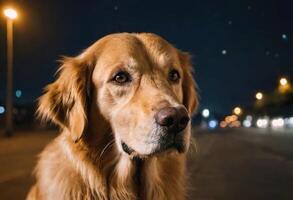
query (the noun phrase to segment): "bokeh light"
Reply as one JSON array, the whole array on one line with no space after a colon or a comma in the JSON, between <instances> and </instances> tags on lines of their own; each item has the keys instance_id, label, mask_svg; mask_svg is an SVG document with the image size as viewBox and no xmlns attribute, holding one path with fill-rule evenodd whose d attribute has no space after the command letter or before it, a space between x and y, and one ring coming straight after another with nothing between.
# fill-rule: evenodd
<instances>
[{"instance_id":1,"label":"bokeh light","mask_svg":"<svg viewBox=\"0 0 293 200\"><path fill-rule=\"evenodd\" d=\"M235 107L233 110L234 114L239 115L243 114L242 113L242 109L239 107Z\"/></svg>"},{"instance_id":2,"label":"bokeh light","mask_svg":"<svg viewBox=\"0 0 293 200\"><path fill-rule=\"evenodd\" d=\"M257 92L255 96L257 100L262 100L263 98L263 94L260 92L258 92L258 94Z\"/></svg>"},{"instance_id":3,"label":"bokeh light","mask_svg":"<svg viewBox=\"0 0 293 200\"><path fill-rule=\"evenodd\" d=\"M22 96L22 91L18 89L17 91L16 89L15 95L18 99L19 98Z\"/></svg>"},{"instance_id":4,"label":"bokeh light","mask_svg":"<svg viewBox=\"0 0 293 200\"><path fill-rule=\"evenodd\" d=\"M210 120L208 124L210 129L211 127L212 129L216 128L218 123L217 120Z\"/></svg>"},{"instance_id":5,"label":"bokeh light","mask_svg":"<svg viewBox=\"0 0 293 200\"><path fill-rule=\"evenodd\" d=\"M5 112L5 108L2 106L0 106L0 114L6 113Z\"/></svg>"},{"instance_id":6,"label":"bokeh light","mask_svg":"<svg viewBox=\"0 0 293 200\"><path fill-rule=\"evenodd\" d=\"M202 114L202 115L204 118L208 118L210 114L210 111L207 109L203 109Z\"/></svg>"},{"instance_id":7,"label":"bokeh light","mask_svg":"<svg viewBox=\"0 0 293 200\"><path fill-rule=\"evenodd\" d=\"M288 80L285 78L281 78L280 80L280 84L283 86L287 85L288 84Z\"/></svg>"}]
</instances>

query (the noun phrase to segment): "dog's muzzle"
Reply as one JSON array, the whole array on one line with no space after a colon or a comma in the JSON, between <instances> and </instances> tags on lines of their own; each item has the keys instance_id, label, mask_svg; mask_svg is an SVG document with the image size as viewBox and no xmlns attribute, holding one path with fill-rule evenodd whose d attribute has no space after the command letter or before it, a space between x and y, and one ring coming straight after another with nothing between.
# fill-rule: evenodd
<instances>
[{"instance_id":1,"label":"dog's muzzle","mask_svg":"<svg viewBox=\"0 0 293 200\"><path fill-rule=\"evenodd\" d=\"M159 110L154 116L156 124L158 130L157 135L158 140L154 142L156 147L152 150L151 154L159 153L169 149L174 149L181 153L185 152L186 145L184 139L185 130L190 120L187 110L183 105L178 107L165 107ZM123 141L121 141L122 150L129 155L132 155L136 153L134 149L129 146Z\"/></svg>"}]
</instances>

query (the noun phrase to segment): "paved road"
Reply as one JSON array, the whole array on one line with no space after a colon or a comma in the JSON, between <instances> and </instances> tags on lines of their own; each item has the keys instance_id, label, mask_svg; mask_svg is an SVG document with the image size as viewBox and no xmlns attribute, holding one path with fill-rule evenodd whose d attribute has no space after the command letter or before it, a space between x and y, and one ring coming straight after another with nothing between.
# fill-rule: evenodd
<instances>
[{"instance_id":1,"label":"paved road","mask_svg":"<svg viewBox=\"0 0 293 200\"><path fill-rule=\"evenodd\" d=\"M199 131L195 134L197 147L189 157L189 177L190 185L189 200L197 199L200 200L263 200L293 200L293 134L272 133L262 132L254 129L238 130L231 130L207 132ZM24 198L29 188L33 181L31 174L32 169L36 162L37 155L41 150L50 140L56 136L56 132L22 132L11 138L0 138L0 200L19 200Z\"/></svg>"},{"instance_id":2,"label":"paved road","mask_svg":"<svg viewBox=\"0 0 293 200\"><path fill-rule=\"evenodd\" d=\"M191 175L190 177L192 185L190 199L211 200L293 200L293 134L269 133L252 129L240 130L218 131L206 134L200 133L196 135L198 149L197 154L191 159L190 170Z\"/></svg>"},{"instance_id":3,"label":"paved road","mask_svg":"<svg viewBox=\"0 0 293 200\"><path fill-rule=\"evenodd\" d=\"M29 189L33 182L32 171L36 163L37 156L43 148L50 140L56 136L56 133L51 131L41 132L17 132L14 136L10 138L6 138L0 137L0 200L20 200L24 199Z\"/></svg>"}]
</instances>

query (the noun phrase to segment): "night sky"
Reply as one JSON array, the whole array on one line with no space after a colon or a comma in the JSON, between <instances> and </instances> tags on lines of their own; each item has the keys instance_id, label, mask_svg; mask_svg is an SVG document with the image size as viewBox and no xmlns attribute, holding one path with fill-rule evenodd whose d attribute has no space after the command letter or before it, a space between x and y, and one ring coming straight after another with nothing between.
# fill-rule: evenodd
<instances>
[{"instance_id":1,"label":"night sky","mask_svg":"<svg viewBox=\"0 0 293 200\"><path fill-rule=\"evenodd\" d=\"M197 1L168 1L106 0L98 1L38 0L22 1L17 1L13 4L20 12L19 17L14 24L15 48L14 88L23 90L21 98L14 100L18 103L34 102L37 97L41 95L42 89L45 85L54 80L54 75L58 65L56 61L63 55L74 56L106 34L117 32L153 32L159 34L177 47L192 54L195 71L195 78L200 88L201 108L206 107L214 111L222 113L230 112L235 105L248 105L252 103L256 91L260 90L266 92L272 91L276 87L279 76L289 75L292 82L293 68L293 1L267 0L248 1L244 0L216 1L205 0ZM6 29L4 15L0 19L0 104L4 104L6 73L5 33ZM2 1L1 6L7 5Z\"/></svg>"}]
</instances>

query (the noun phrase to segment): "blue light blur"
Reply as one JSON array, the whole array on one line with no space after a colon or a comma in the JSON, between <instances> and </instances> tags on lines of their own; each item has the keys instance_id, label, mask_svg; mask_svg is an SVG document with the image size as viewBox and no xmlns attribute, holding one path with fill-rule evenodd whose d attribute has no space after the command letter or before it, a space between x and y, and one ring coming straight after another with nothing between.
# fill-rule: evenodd
<instances>
[{"instance_id":1,"label":"blue light blur","mask_svg":"<svg viewBox=\"0 0 293 200\"><path fill-rule=\"evenodd\" d=\"M17 98L20 98L22 95L22 91L20 90L16 90L15 94Z\"/></svg>"},{"instance_id":2,"label":"blue light blur","mask_svg":"<svg viewBox=\"0 0 293 200\"><path fill-rule=\"evenodd\" d=\"M218 123L216 120L210 120L208 124L209 128L213 129L217 127Z\"/></svg>"},{"instance_id":3,"label":"blue light blur","mask_svg":"<svg viewBox=\"0 0 293 200\"><path fill-rule=\"evenodd\" d=\"M3 114L5 112L5 108L2 106L0 106L0 114Z\"/></svg>"}]
</instances>

